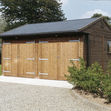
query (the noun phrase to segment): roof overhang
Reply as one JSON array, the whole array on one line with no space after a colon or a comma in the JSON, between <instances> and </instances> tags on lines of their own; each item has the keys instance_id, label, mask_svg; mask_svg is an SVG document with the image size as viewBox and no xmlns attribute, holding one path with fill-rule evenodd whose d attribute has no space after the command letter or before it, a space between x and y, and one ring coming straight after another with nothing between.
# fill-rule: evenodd
<instances>
[{"instance_id":1,"label":"roof overhang","mask_svg":"<svg viewBox=\"0 0 111 111\"><path fill-rule=\"evenodd\" d=\"M19 37L19 38L23 37L21 38L26 37L43 37L41 36L46 37L54 35L56 36L63 35L72 35L79 34L83 35L88 34L88 33L80 31L65 31L63 32L58 32L46 33L32 34L26 34L16 35L12 35L4 36L0 35L0 38L4 39L9 38Z\"/></svg>"}]
</instances>

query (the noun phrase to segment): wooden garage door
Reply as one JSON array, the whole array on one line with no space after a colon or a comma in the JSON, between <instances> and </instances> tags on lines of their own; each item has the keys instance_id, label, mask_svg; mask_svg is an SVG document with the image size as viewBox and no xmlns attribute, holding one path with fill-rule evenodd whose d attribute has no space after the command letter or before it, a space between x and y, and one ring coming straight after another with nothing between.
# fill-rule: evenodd
<instances>
[{"instance_id":1,"label":"wooden garage door","mask_svg":"<svg viewBox=\"0 0 111 111\"><path fill-rule=\"evenodd\" d=\"M70 60L73 60L76 65L78 64L79 60L79 40L76 41L74 40L75 41L63 42L58 43L58 79L62 80L66 79L64 75L67 74L68 74L68 66L70 66L71 65Z\"/></svg>"},{"instance_id":2,"label":"wooden garage door","mask_svg":"<svg viewBox=\"0 0 111 111\"><path fill-rule=\"evenodd\" d=\"M80 48L80 41L78 40L73 40L75 41L59 42L55 42L49 43L46 41L40 41L40 42L35 44L35 42L34 41L15 43L11 43L11 44L7 42L3 44L3 71L4 75L18 76L23 77L38 77L42 79L58 79L62 80L65 79L64 75L67 74L68 74L68 67L70 64L70 60L73 60L77 65L79 61L80 54L83 50L84 49Z\"/></svg>"},{"instance_id":3,"label":"wooden garage door","mask_svg":"<svg viewBox=\"0 0 111 111\"><path fill-rule=\"evenodd\" d=\"M8 42L4 42L3 45L3 53L2 51L3 55L2 58L3 66L2 64L3 68L2 67L3 71L3 74L7 76L17 76L17 65L18 61L17 56L18 58L17 53L17 44L12 42L13 43Z\"/></svg>"},{"instance_id":4,"label":"wooden garage door","mask_svg":"<svg viewBox=\"0 0 111 111\"><path fill-rule=\"evenodd\" d=\"M38 46L38 74L39 78L44 79L54 79L52 80L57 79L57 43L49 43L45 41L45 44L44 41L41 41Z\"/></svg>"},{"instance_id":5,"label":"wooden garage door","mask_svg":"<svg viewBox=\"0 0 111 111\"><path fill-rule=\"evenodd\" d=\"M36 75L36 68L37 66L35 64L35 58L36 60L35 55L35 42L33 41L28 41L30 42L20 43L19 46L19 63L18 68L19 66L19 73L18 71L19 76L26 77L35 77Z\"/></svg>"},{"instance_id":6,"label":"wooden garage door","mask_svg":"<svg viewBox=\"0 0 111 111\"><path fill-rule=\"evenodd\" d=\"M70 66L71 65L70 60L73 60L76 65L78 65L79 61L79 59L80 53L79 55L80 50L78 49L80 49L79 44L80 46L80 41L78 40L73 40L75 41L64 42L48 43L49 42L45 43L44 42L43 40L40 44L39 42L38 49L38 72L39 78L44 79L55 79L64 80L66 79L64 75L67 74L68 74L68 66Z\"/></svg>"}]
</instances>

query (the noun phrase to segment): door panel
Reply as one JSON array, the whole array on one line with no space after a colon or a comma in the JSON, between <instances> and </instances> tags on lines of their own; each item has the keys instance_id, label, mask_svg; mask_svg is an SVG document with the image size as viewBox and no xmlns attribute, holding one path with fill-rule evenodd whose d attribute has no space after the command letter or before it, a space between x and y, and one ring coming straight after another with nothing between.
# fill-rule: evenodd
<instances>
[{"instance_id":1,"label":"door panel","mask_svg":"<svg viewBox=\"0 0 111 111\"><path fill-rule=\"evenodd\" d=\"M11 75L16 76L17 76L18 70L18 48L17 50L18 46L16 43L12 43L11 46Z\"/></svg>"},{"instance_id":2,"label":"door panel","mask_svg":"<svg viewBox=\"0 0 111 111\"><path fill-rule=\"evenodd\" d=\"M26 52L25 48L25 44L24 43L20 43L19 46L18 50L19 48L18 53L19 51L19 59L18 68L18 72L19 76L24 76L24 58L25 60L24 54L26 53L25 50Z\"/></svg>"},{"instance_id":3,"label":"door panel","mask_svg":"<svg viewBox=\"0 0 111 111\"><path fill-rule=\"evenodd\" d=\"M64 75L66 74L67 76L68 72L68 66L70 66L71 65L70 60L74 60L74 61L76 65L78 64L79 56L79 42L62 42L64 43L60 42L62 43L58 43L58 58L59 56L58 61L58 73L59 77L58 78L62 80L62 79L66 79Z\"/></svg>"},{"instance_id":4,"label":"door panel","mask_svg":"<svg viewBox=\"0 0 111 111\"><path fill-rule=\"evenodd\" d=\"M3 67L2 70L3 68L2 73L7 76L11 74L11 44L9 43L3 43L3 50L4 48L3 53L3 59L2 57L3 61Z\"/></svg>"},{"instance_id":5,"label":"door panel","mask_svg":"<svg viewBox=\"0 0 111 111\"><path fill-rule=\"evenodd\" d=\"M39 78L44 79L56 79L65 80L66 78L65 79L65 74L68 74L68 66L70 66L71 65L70 60L73 60L76 65L78 65L79 59L79 42L58 42L54 43L40 43L38 47L38 58L39 56L38 61L39 59L38 64L38 70Z\"/></svg>"},{"instance_id":6,"label":"door panel","mask_svg":"<svg viewBox=\"0 0 111 111\"><path fill-rule=\"evenodd\" d=\"M39 78L44 79L57 79L57 44L55 43L39 43L38 50L38 58L39 56L38 61L38 72Z\"/></svg>"},{"instance_id":7,"label":"door panel","mask_svg":"<svg viewBox=\"0 0 111 111\"><path fill-rule=\"evenodd\" d=\"M38 48L38 72L39 78L44 79L48 79L49 71L49 48L48 43L39 43Z\"/></svg>"},{"instance_id":8,"label":"door panel","mask_svg":"<svg viewBox=\"0 0 111 111\"><path fill-rule=\"evenodd\" d=\"M36 75L35 66L36 68L35 63L35 43L21 43L23 44L19 44L19 76L28 77L35 77Z\"/></svg>"},{"instance_id":9,"label":"door panel","mask_svg":"<svg viewBox=\"0 0 111 111\"><path fill-rule=\"evenodd\" d=\"M50 74L49 72L49 77L47 78L51 79L56 80L58 79L57 72L57 57L58 59L57 52L57 43L49 43L49 61L50 65L49 70Z\"/></svg>"},{"instance_id":10,"label":"door panel","mask_svg":"<svg viewBox=\"0 0 111 111\"><path fill-rule=\"evenodd\" d=\"M24 60L25 64L24 69L24 73L26 76L27 77L35 77L36 75L35 66L36 68L35 63L35 43L28 43L24 46L26 47L25 51L26 50L24 57L25 56Z\"/></svg>"},{"instance_id":11,"label":"door panel","mask_svg":"<svg viewBox=\"0 0 111 111\"><path fill-rule=\"evenodd\" d=\"M7 76L17 76L17 61L18 63L17 58L17 44L15 43L11 43L5 42L7 43L3 43L3 74Z\"/></svg>"}]
</instances>

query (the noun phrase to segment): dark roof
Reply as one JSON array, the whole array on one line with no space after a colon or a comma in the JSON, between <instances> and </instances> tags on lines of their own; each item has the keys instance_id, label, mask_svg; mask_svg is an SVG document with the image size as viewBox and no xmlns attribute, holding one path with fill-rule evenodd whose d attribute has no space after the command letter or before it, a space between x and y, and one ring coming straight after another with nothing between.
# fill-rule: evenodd
<instances>
[{"instance_id":1,"label":"dark roof","mask_svg":"<svg viewBox=\"0 0 111 111\"><path fill-rule=\"evenodd\" d=\"M99 19L97 18L86 18L88 19L84 19L70 20L65 21L53 22L41 23L31 24L27 24L22 26L9 31L5 32L0 35L1 37L8 36L15 36L30 35L45 34L57 33L72 32L77 32L81 29L96 21L97 20Z\"/></svg>"}]
</instances>

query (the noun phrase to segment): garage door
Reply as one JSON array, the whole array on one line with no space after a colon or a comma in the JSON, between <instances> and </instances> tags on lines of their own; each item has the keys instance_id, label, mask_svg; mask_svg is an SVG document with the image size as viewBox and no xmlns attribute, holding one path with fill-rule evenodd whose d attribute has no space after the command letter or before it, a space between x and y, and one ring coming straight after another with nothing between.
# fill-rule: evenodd
<instances>
[{"instance_id":1,"label":"garage door","mask_svg":"<svg viewBox=\"0 0 111 111\"><path fill-rule=\"evenodd\" d=\"M3 45L3 49L4 49L2 53L3 53L3 59L2 57L3 66L2 70L3 68L3 74L7 76L11 76L9 75L13 76L17 76L17 61L18 63L17 59L18 55L17 57L17 44L12 42L13 43L8 42L4 42Z\"/></svg>"},{"instance_id":2,"label":"garage door","mask_svg":"<svg viewBox=\"0 0 111 111\"><path fill-rule=\"evenodd\" d=\"M36 77L36 68L37 66L35 60L35 42L33 41L25 42L21 42L19 43L15 41L11 41L13 42L4 42L3 45L3 49L2 56L3 54L2 58L3 56L2 60L3 66L2 64L3 68L2 68L3 70L2 71L4 75L9 76L13 76L28 77Z\"/></svg>"},{"instance_id":3,"label":"garage door","mask_svg":"<svg viewBox=\"0 0 111 111\"><path fill-rule=\"evenodd\" d=\"M73 40L75 41L63 42L58 43L58 48L59 46L58 51L58 79L62 80L66 79L64 75L67 74L68 74L68 66L70 66L71 65L70 60L71 60L77 65L78 65L79 59L79 40L75 40L77 41Z\"/></svg>"},{"instance_id":4,"label":"garage door","mask_svg":"<svg viewBox=\"0 0 111 111\"><path fill-rule=\"evenodd\" d=\"M48 41L40 41L39 45L38 46L38 74L39 78L44 79L57 79L64 80L66 79L64 75L67 74L68 74L68 66L70 66L71 65L70 60L75 61L73 62L77 65L79 61L79 42L80 44L79 40L73 40L72 42L72 40L68 42L60 42L52 43L48 43Z\"/></svg>"},{"instance_id":5,"label":"garage door","mask_svg":"<svg viewBox=\"0 0 111 111\"><path fill-rule=\"evenodd\" d=\"M18 72L19 76L24 77L35 77L36 75L36 71L35 58L36 60L35 55L35 41L27 41L29 42L20 43L19 46L19 51L18 49L19 54L17 55L19 55L19 59L18 68L19 68Z\"/></svg>"},{"instance_id":6,"label":"garage door","mask_svg":"<svg viewBox=\"0 0 111 111\"><path fill-rule=\"evenodd\" d=\"M35 43L35 41L30 41L26 42L24 41L17 43L12 42L12 43L7 42L3 43L3 74L6 75L24 77L37 77L43 79L51 79L55 80L60 79L58 80L63 80L67 79L63 76L66 74L68 74L68 66L70 66L71 65L70 60L74 61L76 64L77 65L78 65L80 54L81 50L83 50L84 49L80 48L80 41L78 40L69 40L71 41L63 42L53 42L43 41L39 41L39 43Z\"/></svg>"},{"instance_id":7,"label":"garage door","mask_svg":"<svg viewBox=\"0 0 111 111\"><path fill-rule=\"evenodd\" d=\"M42 79L57 79L57 44L55 43L48 43L48 41L40 41L38 47L38 77Z\"/></svg>"}]
</instances>

